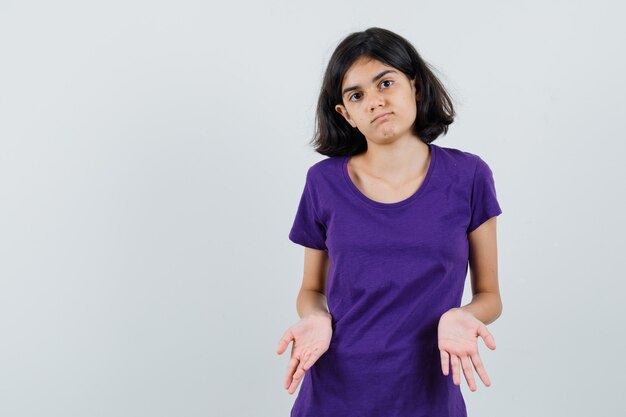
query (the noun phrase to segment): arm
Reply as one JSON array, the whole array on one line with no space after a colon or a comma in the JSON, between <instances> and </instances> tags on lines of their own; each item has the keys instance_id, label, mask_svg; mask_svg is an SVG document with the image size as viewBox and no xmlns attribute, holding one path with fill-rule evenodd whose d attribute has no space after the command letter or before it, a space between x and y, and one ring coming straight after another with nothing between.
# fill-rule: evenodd
<instances>
[{"instance_id":1,"label":"arm","mask_svg":"<svg viewBox=\"0 0 626 417\"><path fill-rule=\"evenodd\" d=\"M450 362L452 367L454 385L461 385L459 365L460 364L471 391L476 391L476 385L471 367L473 365L485 385L490 387L491 383L478 353L477 338L482 337L487 347L494 350L496 347L494 338L485 326L494 321L501 314L502 308L498 286L496 240L496 218L495 216L485 222L469 234L470 252L469 256L471 272L473 298L471 302L459 308L454 308L444 313L439 322L438 333L438 345L440 350L443 375L449 375Z\"/></svg>"},{"instance_id":2,"label":"arm","mask_svg":"<svg viewBox=\"0 0 626 417\"><path fill-rule=\"evenodd\" d=\"M279 342L277 353L282 354L293 340L291 355L284 383L284 387L290 394L294 393L305 373L317 360L328 349L332 335L331 321L332 317L328 310L326 301L325 288L326 278L329 264L327 251L305 247L304 274L300 291L297 298L297 310L301 320L286 331Z\"/></svg>"},{"instance_id":3,"label":"arm","mask_svg":"<svg viewBox=\"0 0 626 417\"><path fill-rule=\"evenodd\" d=\"M325 290L326 279L329 265L328 255L326 251L305 247L304 258L304 273L301 288L297 298L296 306L300 319L312 314L320 313L329 315L326 299Z\"/></svg>"},{"instance_id":4,"label":"arm","mask_svg":"<svg viewBox=\"0 0 626 417\"><path fill-rule=\"evenodd\" d=\"M469 257L473 297L471 302L459 308L470 313L486 325L493 322L501 315L502 305L498 282L497 259L496 217L493 217L469 234Z\"/></svg>"}]
</instances>

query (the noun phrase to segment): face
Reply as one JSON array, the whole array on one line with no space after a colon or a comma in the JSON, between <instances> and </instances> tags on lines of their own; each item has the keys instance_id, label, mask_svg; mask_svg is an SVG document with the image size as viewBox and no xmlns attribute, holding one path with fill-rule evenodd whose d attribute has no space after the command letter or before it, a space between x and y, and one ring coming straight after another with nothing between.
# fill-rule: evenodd
<instances>
[{"instance_id":1,"label":"face","mask_svg":"<svg viewBox=\"0 0 626 417\"><path fill-rule=\"evenodd\" d=\"M380 143L387 143L405 135L413 135L412 129L416 116L416 102L418 98L416 94L415 79L411 80L401 71L369 57L363 57L353 63L346 73L341 87L343 104L336 105L335 110L340 113L351 126L358 129L368 140Z\"/></svg>"}]
</instances>

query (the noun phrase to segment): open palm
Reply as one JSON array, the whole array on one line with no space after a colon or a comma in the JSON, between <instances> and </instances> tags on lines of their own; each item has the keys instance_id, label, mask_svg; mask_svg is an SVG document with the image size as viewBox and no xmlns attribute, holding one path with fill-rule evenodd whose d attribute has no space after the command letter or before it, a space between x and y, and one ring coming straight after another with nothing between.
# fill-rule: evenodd
<instances>
[{"instance_id":1,"label":"open palm","mask_svg":"<svg viewBox=\"0 0 626 417\"><path fill-rule=\"evenodd\" d=\"M332 336L332 326L331 315L328 313L314 313L302 319L285 331L279 343L277 350L277 354L283 354L290 342L293 341L291 354L284 382L284 388L288 390L289 394L293 394L301 381L305 373L317 360L324 353L328 350Z\"/></svg>"},{"instance_id":2,"label":"open palm","mask_svg":"<svg viewBox=\"0 0 626 417\"><path fill-rule=\"evenodd\" d=\"M440 352L443 375L449 375L449 362L452 362L453 378L453 383L460 386L459 360L462 364L462 369L471 391L476 391L476 385L471 367L472 363L485 386L491 386L489 378L478 353L477 341L479 336L483 338L486 345L492 350L496 349L495 340L484 324L470 313L459 308L453 308L442 315L439 321L438 330L438 345Z\"/></svg>"}]
</instances>

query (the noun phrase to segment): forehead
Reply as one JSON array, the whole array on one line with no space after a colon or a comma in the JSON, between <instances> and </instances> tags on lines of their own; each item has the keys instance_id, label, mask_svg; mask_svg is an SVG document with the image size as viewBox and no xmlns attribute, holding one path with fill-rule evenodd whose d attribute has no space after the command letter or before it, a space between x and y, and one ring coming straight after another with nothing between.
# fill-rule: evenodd
<instances>
[{"instance_id":1,"label":"forehead","mask_svg":"<svg viewBox=\"0 0 626 417\"><path fill-rule=\"evenodd\" d=\"M395 68L373 58L367 57L362 57L357 60L349 67L344 76L342 86L349 85L360 85L368 83L371 81L372 77L384 70L393 70L399 73L401 72Z\"/></svg>"}]
</instances>

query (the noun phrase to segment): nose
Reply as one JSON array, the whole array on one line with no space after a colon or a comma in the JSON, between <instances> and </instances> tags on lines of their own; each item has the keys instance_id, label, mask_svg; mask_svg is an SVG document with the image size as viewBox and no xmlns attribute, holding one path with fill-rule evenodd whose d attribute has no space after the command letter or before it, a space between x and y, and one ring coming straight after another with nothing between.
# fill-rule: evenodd
<instances>
[{"instance_id":1,"label":"nose","mask_svg":"<svg viewBox=\"0 0 626 417\"><path fill-rule=\"evenodd\" d=\"M371 111L375 110L378 107L382 107L384 104L384 100L383 95L379 92L373 92L375 93L370 93L369 97L370 99L368 104Z\"/></svg>"}]
</instances>

